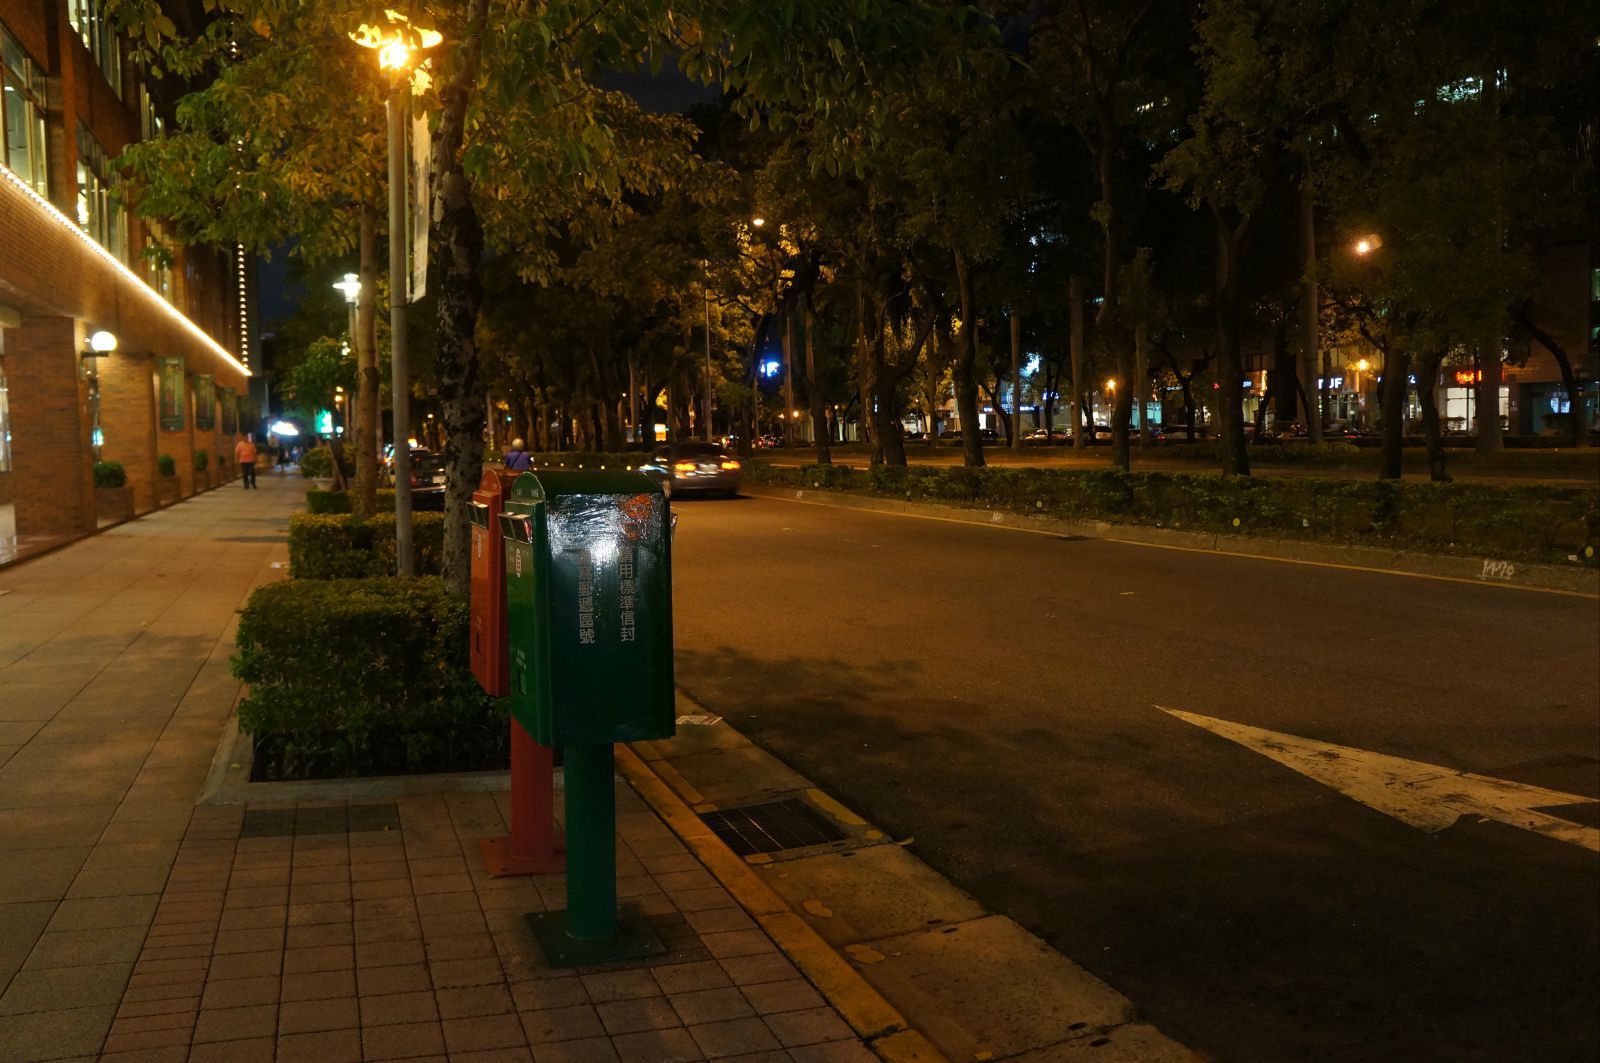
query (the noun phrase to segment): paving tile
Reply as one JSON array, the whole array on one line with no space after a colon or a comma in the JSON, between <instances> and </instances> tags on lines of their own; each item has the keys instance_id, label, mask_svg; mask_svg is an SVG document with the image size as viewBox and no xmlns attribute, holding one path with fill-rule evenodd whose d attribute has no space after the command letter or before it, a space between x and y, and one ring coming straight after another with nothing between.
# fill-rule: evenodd
<instances>
[{"instance_id":1,"label":"paving tile","mask_svg":"<svg viewBox=\"0 0 1600 1063\"><path fill-rule=\"evenodd\" d=\"M683 1025L678 1015L667 998L658 996L598 1004L596 1009L608 1034L615 1035L653 1029L663 1029Z\"/></svg>"},{"instance_id":2,"label":"paving tile","mask_svg":"<svg viewBox=\"0 0 1600 1063\"><path fill-rule=\"evenodd\" d=\"M426 953L430 962L487 958L498 956L494 941L486 931L479 934L439 938L425 941Z\"/></svg>"},{"instance_id":3,"label":"paving tile","mask_svg":"<svg viewBox=\"0 0 1600 1063\"><path fill-rule=\"evenodd\" d=\"M146 933L141 927L119 927L91 930L45 932L38 940L26 961L26 969L40 969L84 966L96 964L131 962L138 958Z\"/></svg>"},{"instance_id":4,"label":"paving tile","mask_svg":"<svg viewBox=\"0 0 1600 1063\"><path fill-rule=\"evenodd\" d=\"M799 973L785 957L776 953L770 954L726 958L721 961L721 965L735 984L741 986L793 979L799 977Z\"/></svg>"},{"instance_id":5,"label":"paving tile","mask_svg":"<svg viewBox=\"0 0 1600 1063\"><path fill-rule=\"evenodd\" d=\"M511 986L513 1002L518 1011L531 1011L571 1006L590 1003L590 999L580 979L574 976L514 982Z\"/></svg>"},{"instance_id":6,"label":"paving tile","mask_svg":"<svg viewBox=\"0 0 1600 1063\"><path fill-rule=\"evenodd\" d=\"M212 979L225 979L270 976L275 977L281 973L284 954L274 949L259 952L226 954L213 957L209 964L208 977Z\"/></svg>"},{"instance_id":7,"label":"paving tile","mask_svg":"<svg viewBox=\"0 0 1600 1063\"><path fill-rule=\"evenodd\" d=\"M452 1057L460 1053L508 1047L524 1047L527 1043L523 1027L516 1014L497 1015L443 1020L442 1026L447 1048Z\"/></svg>"},{"instance_id":8,"label":"paving tile","mask_svg":"<svg viewBox=\"0 0 1600 1063\"><path fill-rule=\"evenodd\" d=\"M651 968L650 972L663 991L670 994L717 988L732 984L728 974L718 962L708 960L697 962L667 965Z\"/></svg>"},{"instance_id":9,"label":"paving tile","mask_svg":"<svg viewBox=\"0 0 1600 1063\"><path fill-rule=\"evenodd\" d=\"M353 944L356 939L353 927L347 922L287 926L285 933L285 941L288 948L303 948Z\"/></svg>"},{"instance_id":10,"label":"paving tile","mask_svg":"<svg viewBox=\"0 0 1600 1063\"><path fill-rule=\"evenodd\" d=\"M777 952L776 946L761 930L740 930L719 933L703 934L700 939L711 954L720 959L758 955Z\"/></svg>"},{"instance_id":11,"label":"paving tile","mask_svg":"<svg viewBox=\"0 0 1600 1063\"><path fill-rule=\"evenodd\" d=\"M744 995L757 1012L763 1015L821 1007L825 1006L825 1001L811 984L802 979L791 979L782 981L745 986L743 990Z\"/></svg>"},{"instance_id":12,"label":"paving tile","mask_svg":"<svg viewBox=\"0 0 1600 1063\"><path fill-rule=\"evenodd\" d=\"M515 1010L510 992L503 983L479 986L440 989L436 993L439 1014L445 1019L451 1019L506 1014Z\"/></svg>"},{"instance_id":13,"label":"paving tile","mask_svg":"<svg viewBox=\"0 0 1600 1063\"><path fill-rule=\"evenodd\" d=\"M147 1059L174 1059L176 1063L183 1063L187 1056L190 1042L190 1031L187 1026L180 1028L169 1028L131 1032L118 1032L116 1023L108 1034L102 1050L102 1060L130 1057L136 1053Z\"/></svg>"},{"instance_id":14,"label":"paving tile","mask_svg":"<svg viewBox=\"0 0 1600 1063\"><path fill-rule=\"evenodd\" d=\"M438 1020L440 1012L433 993L426 991L412 991L378 995L363 995L358 999L360 1023L363 1027L411 1023Z\"/></svg>"},{"instance_id":15,"label":"paving tile","mask_svg":"<svg viewBox=\"0 0 1600 1063\"><path fill-rule=\"evenodd\" d=\"M219 930L226 931L252 929L283 928L287 922L287 908L283 906L265 906L263 907L228 909L222 912L218 926Z\"/></svg>"},{"instance_id":16,"label":"paving tile","mask_svg":"<svg viewBox=\"0 0 1600 1063\"><path fill-rule=\"evenodd\" d=\"M363 997L412 992L429 991L434 987L426 964L402 964L390 966L357 968L357 986L359 994Z\"/></svg>"},{"instance_id":17,"label":"paving tile","mask_svg":"<svg viewBox=\"0 0 1600 1063\"><path fill-rule=\"evenodd\" d=\"M360 1026L357 1000L352 996L348 997L307 1001L285 1002L280 1007L278 1027L279 1035L353 1028Z\"/></svg>"},{"instance_id":18,"label":"paving tile","mask_svg":"<svg viewBox=\"0 0 1600 1063\"><path fill-rule=\"evenodd\" d=\"M274 1004L209 1010L201 1010L197 1018L193 1039L195 1043L239 1040L276 1035L277 1017L277 1008Z\"/></svg>"},{"instance_id":19,"label":"paving tile","mask_svg":"<svg viewBox=\"0 0 1600 1063\"><path fill-rule=\"evenodd\" d=\"M282 979L281 1000L285 1002L338 998L354 996L356 992L355 971L348 969L331 971L285 974Z\"/></svg>"},{"instance_id":20,"label":"paving tile","mask_svg":"<svg viewBox=\"0 0 1600 1063\"><path fill-rule=\"evenodd\" d=\"M126 963L67 968L35 970L24 969L16 974L0 1000L0 1015L12 1015L58 1009L64 1001L82 1007L119 1004L133 967L132 961Z\"/></svg>"},{"instance_id":21,"label":"paving tile","mask_svg":"<svg viewBox=\"0 0 1600 1063\"><path fill-rule=\"evenodd\" d=\"M600 1003L661 995L663 991L649 968L591 974L585 974L580 976L591 1000Z\"/></svg>"},{"instance_id":22,"label":"paving tile","mask_svg":"<svg viewBox=\"0 0 1600 1063\"><path fill-rule=\"evenodd\" d=\"M115 1006L101 1006L58 1010L38 1011L27 1014L9 1015L0 1023L0 1060L28 1060L37 1058L38 1045L49 1045L52 1053L64 1057L79 1055L92 1056L97 1053L113 1018Z\"/></svg>"},{"instance_id":23,"label":"paving tile","mask_svg":"<svg viewBox=\"0 0 1600 1063\"><path fill-rule=\"evenodd\" d=\"M435 962L429 964L435 988L442 989L485 985L503 982L506 976L498 959L464 959Z\"/></svg>"},{"instance_id":24,"label":"paving tile","mask_svg":"<svg viewBox=\"0 0 1600 1063\"><path fill-rule=\"evenodd\" d=\"M852 1035L850 1028L828 1007L766 1015L764 1020L785 1047L790 1048L823 1042L849 1039Z\"/></svg>"},{"instance_id":25,"label":"paving tile","mask_svg":"<svg viewBox=\"0 0 1600 1063\"><path fill-rule=\"evenodd\" d=\"M277 1042L277 1059L286 1063L303 1060L307 1063L357 1063L363 1059L361 1030L356 1029L333 1030L280 1035Z\"/></svg>"},{"instance_id":26,"label":"paving tile","mask_svg":"<svg viewBox=\"0 0 1600 1063\"><path fill-rule=\"evenodd\" d=\"M403 965L408 964L427 964L427 958L421 940L372 942L359 943L355 947L355 959L357 968Z\"/></svg>"},{"instance_id":27,"label":"paving tile","mask_svg":"<svg viewBox=\"0 0 1600 1063\"><path fill-rule=\"evenodd\" d=\"M405 1059L444 1053L445 1045L442 1027L437 1021L365 1028L360 1030L365 1060Z\"/></svg>"},{"instance_id":28,"label":"paving tile","mask_svg":"<svg viewBox=\"0 0 1600 1063\"><path fill-rule=\"evenodd\" d=\"M751 1017L756 1013L737 988L726 987L673 995L669 1000L685 1025L692 1025Z\"/></svg>"},{"instance_id":29,"label":"paving tile","mask_svg":"<svg viewBox=\"0 0 1600 1063\"><path fill-rule=\"evenodd\" d=\"M705 1058L695 1041L685 1028L646 1031L621 1035L613 1038L613 1044L622 1063L691 1063Z\"/></svg>"},{"instance_id":30,"label":"paving tile","mask_svg":"<svg viewBox=\"0 0 1600 1063\"><path fill-rule=\"evenodd\" d=\"M276 927L219 931L212 950L218 954L225 954L268 951L281 948L284 942L284 932Z\"/></svg>"},{"instance_id":31,"label":"paving tile","mask_svg":"<svg viewBox=\"0 0 1600 1063\"><path fill-rule=\"evenodd\" d=\"M835 1041L793 1048L789 1053L790 1058L797 1063L877 1063L878 1057L858 1041L853 1039Z\"/></svg>"},{"instance_id":32,"label":"paving tile","mask_svg":"<svg viewBox=\"0 0 1600 1063\"><path fill-rule=\"evenodd\" d=\"M259 976L236 979L209 980L206 984L202 998L202 1008L209 1010L247 1006L277 1004L280 993L280 982L277 976Z\"/></svg>"},{"instance_id":33,"label":"paving tile","mask_svg":"<svg viewBox=\"0 0 1600 1063\"><path fill-rule=\"evenodd\" d=\"M187 1063L274 1063L277 1045L275 1037L257 1037L245 1039L192 1045Z\"/></svg>"},{"instance_id":34,"label":"paving tile","mask_svg":"<svg viewBox=\"0 0 1600 1063\"><path fill-rule=\"evenodd\" d=\"M72 931L134 926L149 927L156 909L159 898L147 895L69 899L62 902L51 921L49 928L56 931Z\"/></svg>"},{"instance_id":35,"label":"paving tile","mask_svg":"<svg viewBox=\"0 0 1600 1063\"><path fill-rule=\"evenodd\" d=\"M595 1037L563 1042L554 1042L532 1046L531 1050L535 1063L617 1063L618 1057L610 1039L605 1037Z\"/></svg>"},{"instance_id":36,"label":"paving tile","mask_svg":"<svg viewBox=\"0 0 1600 1063\"><path fill-rule=\"evenodd\" d=\"M522 1023L529 1043L534 1045L554 1041L565 1041L604 1035L605 1031L594 1008L589 1005L575 1005L562 1007L542 1009L521 1013Z\"/></svg>"},{"instance_id":37,"label":"paving tile","mask_svg":"<svg viewBox=\"0 0 1600 1063\"><path fill-rule=\"evenodd\" d=\"M282 969L284 974L353 969L355 965L354 951L350 945L330 945L304 948L289 948L284 951Z\"/></svg>"},{"instance_id":38,"label":"paving tile","mask_svg":"<svg viewBox=\"0 0 1600 1063\"><path fill-rule=\"evenodd\" d=\"M743 1018L690 1026L689 1031L698 1046L708 1059L742 1056L753 1053L779 1050L781 1046L767 1025L757 1018Z\"/></svg>"}]
</instances>

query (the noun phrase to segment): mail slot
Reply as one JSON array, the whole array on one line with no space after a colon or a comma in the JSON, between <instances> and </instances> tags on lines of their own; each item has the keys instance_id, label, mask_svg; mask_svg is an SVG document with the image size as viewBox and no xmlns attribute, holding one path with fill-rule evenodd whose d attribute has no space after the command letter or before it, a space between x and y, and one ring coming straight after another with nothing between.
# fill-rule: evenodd
<instances>
[{"instance_id":1,"label":"mail slot","mask_svg":"<svg viewBox=\"0 0 1600 1063\"><path fill-rule=\"evenodd\" d=\"M504 574L504 559L499 518L505 497L517 475L497 468L485 470L469 508L471 542L470 667L485 692L496 697L505 696L510 689L506 647L507 615Z\"/></svg>"},{"instance_id":2,"label":"mail slot","mask_svg":"<svg viewBox=\"0 0 1600 1063\"><path fill-rule=\"evenodd\" d=\"M499 518L503 534L512 715L544 746L596 745L671 737L675 723L670 575L670 521L668 502L658 484L644 473L617 471L531 471L516 478Z\"/></svg>"}]
</instances>

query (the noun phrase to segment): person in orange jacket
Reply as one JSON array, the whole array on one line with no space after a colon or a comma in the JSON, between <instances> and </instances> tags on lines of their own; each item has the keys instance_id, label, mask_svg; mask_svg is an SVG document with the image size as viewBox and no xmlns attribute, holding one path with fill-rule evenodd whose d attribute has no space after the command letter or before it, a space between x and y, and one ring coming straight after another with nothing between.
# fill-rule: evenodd
<instances>
[{"instance_id":1,"label":"person in orange jacket","mask_svg":"<svg viewBox=\"0 0 1600 1063\"><path fill-rule=\"evenodd\" d=\"M234 452L235 461L239 466L242 477L244 489L257 489L255 467L257 448L253 441L253 433L247 433L236 444Z\"/></svg>"}]
</instances>

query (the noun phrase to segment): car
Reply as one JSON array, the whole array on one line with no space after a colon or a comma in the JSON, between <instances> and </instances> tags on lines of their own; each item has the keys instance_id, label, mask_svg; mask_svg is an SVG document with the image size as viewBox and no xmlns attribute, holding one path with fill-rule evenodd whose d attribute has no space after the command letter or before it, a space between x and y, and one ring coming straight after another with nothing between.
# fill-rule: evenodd
<instances>
[{"instance_id":1,"label":"car","mask_svg":"<svg viewBox=\"0 0 1600 1063\"><path fill-rule=\"evenodd\" d=\"M1023 439L1024 443L1029 444L1062 446L1070 443L1070 434L1060 429L1037 428L1024 434Z\"/></svg>"},{"instance_id":2,"label":"car","mask_svg":"<svg viewBox=\"0 0 1600 1063\"><path fill-rule=\"evenodd\" d=\"M640 468L659 482L669 497L692 493L717 494L730 498L737 495L742 473L742 463L715 443L686 441L658 446L652 453L651 460Z\"/></svg>"},{"instance_id":3,"label":"car","mask_svg":"<svg viewBox=\"0 0 1600 1063\"><path fill-rule=\"evenodd\" d=\"M415 448L410 451L410 474L413 511L442 511L445 507L445 494L447 479L444 457L428 450ZM390 485L394 485L394 464L392 449L386 462L384 480Z\"/></svg>"}]
</instances>

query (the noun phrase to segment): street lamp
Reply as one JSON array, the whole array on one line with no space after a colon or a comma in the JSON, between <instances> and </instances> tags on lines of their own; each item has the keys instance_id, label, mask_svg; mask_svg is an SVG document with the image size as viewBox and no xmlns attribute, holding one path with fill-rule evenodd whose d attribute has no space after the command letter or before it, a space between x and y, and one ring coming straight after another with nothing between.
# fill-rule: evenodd
<instances>
[{"instance_id":1,"label":"street lamp","mask_svg":"<svg viewBox=\"0 0 1600 1063\"><path fill-rule=\"evenodd\" d=\"M1351 248L1357 256L1366 256L1382 247L1382 238L1376 234L1368 234L1357 239Z\"/></svg>"},{"instance_id":2,"label":"street lamp","mask_svg":"<svg viewBox=\"0 0 1600 1063\"><path fill-rule=\"evenodd\" d=\"M386 102L388 151L392 409L395 444L394 485L396 496L396 539L397 575L414 575L412 509L409 440L409 374L406 323L408 282L406 229L405 102L412 83L411 70L425 60L425 53L443 41L441 32L420 28L395 11L386 11L387 26L379 27L363 24L351 37L357 44L376 51L380 69L391 74L390 96Z\"/></svg>"}]
</instances>

